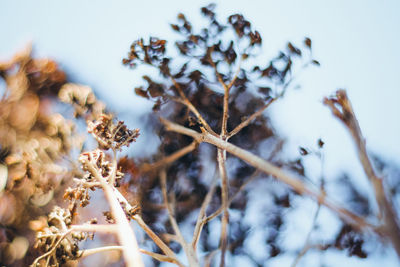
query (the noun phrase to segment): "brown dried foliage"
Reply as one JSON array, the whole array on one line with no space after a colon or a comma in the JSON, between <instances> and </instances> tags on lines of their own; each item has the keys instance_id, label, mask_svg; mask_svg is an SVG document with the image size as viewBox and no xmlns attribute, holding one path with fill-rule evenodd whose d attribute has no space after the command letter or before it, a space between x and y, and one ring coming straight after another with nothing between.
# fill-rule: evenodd
<instances>
[{"instance_id":1,"label":"brown dried foliage","mask_svg":"<svg viewBox=\"0 0 400 267\"><path fill-rule=\"evenodd\" d=\"M58 64L49 59L36 59L31 56L31 46L29 45L7 62L0 62L0 76L5 83L6 87L0 102L0 129L1 167L6 171L1 173L0 204L0 239L1 245L0 262L9 266L25 266L31 263L34 255L29 246L33 241L33 233L27 226L31 220L33 226L38 222L32 220L46 213L56 203L60 201L65 185L80 171L76 168L75 159L70 156L72 151L81 149L84 138L78 133L74 121L55 111L62 102L72 104L76 115L91 119L104 111L104 105L95 98L90 88L67 83L66 74L58 68Z\"/></svg>"}]
</instances>

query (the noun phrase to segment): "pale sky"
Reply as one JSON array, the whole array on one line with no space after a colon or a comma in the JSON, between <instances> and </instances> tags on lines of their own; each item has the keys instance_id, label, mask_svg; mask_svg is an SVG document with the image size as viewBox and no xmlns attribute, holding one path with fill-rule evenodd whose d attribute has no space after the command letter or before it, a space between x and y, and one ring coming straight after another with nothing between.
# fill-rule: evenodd
<instances>
[{"instance_id":1,"label":"pale sky","mask_svg":"<svg viewBox=\"0 0 400 267\"><path fill-rule=\"evenodd\" d=\"M317 139L321 138L325 141L326 177L334 177L343 170L353 174L359 183L368 187L349 136L344 128L322 104L322 97L332 95L339 87L347 90L367 141L368 148L396 164L400 164L400 89L399 80L400 44L400 2L395 0L360 0L348 1L344 0L326 1L315 0L289 1L256 0L252 1L223 0L217 1L217 14L221 21L233 13L242 13L263 36L263 53L259 58L260 64L264 64L290 41L300 44L306 35L312 39L314 56L321 64L321 68L309 68L299 79L301 90L289 92L287 96L270 108L274 125L289 140L285 150L291 156L297 155L299 146L314 147ZM53 0L23 1L2 0L0 4L0 60L8 58L30 40L34 43L35 54L55 58L69 74L73 75L74 81L91 86L105 102L135 121L148 109L149 105L134 95L133 88L142 84L141 73L130 70L122 66L121 61L128 51L130 44L139 37L156 36L169 40L175 36L170 29L169 23L175 22L176 13L183 12L194 23L200 19L199 9L210 1L171 0L165 1L84 1L80 0L58 1ZM313 170L313 162L306 162Z\"/></svg>"}]
</instances>

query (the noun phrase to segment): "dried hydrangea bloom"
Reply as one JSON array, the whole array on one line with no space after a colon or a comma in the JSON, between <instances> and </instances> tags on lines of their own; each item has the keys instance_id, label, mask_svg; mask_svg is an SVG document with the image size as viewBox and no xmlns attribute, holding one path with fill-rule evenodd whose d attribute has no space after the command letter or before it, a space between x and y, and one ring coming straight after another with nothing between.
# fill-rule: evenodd
<instances>
[{"instance_id":1,"label":"dried hydrangea bloom","mask_svg":"<svg viewBox=\"0 0 400 267\"><path fill-rule=\"evenodd\" d=\"M34 247L44 253L42 258L37 258L31 266L42 266L40 262L44 261L50 266L62 264L80 257L78 242L89 238L93 240L93 233L79 232L74 232L68 235L72 221L72 216L69 210L55 206L48 216L45 222L43 220L35 222L37 229L36 242ZM96 224L98 220L94 219L86 223L92 224ZM54 246L55 242L59 244L55 248Z\"/></svg>"},{"instance_id":2,"label":"dried hydrangea bloom","mask_svg":"<svg viewBox=\"0 0 400 267\"><path fill-rule=\"evenodd\" d=\"M124 146L128 146L138 138L139 134L139 129L129 130L123 121L118 121L115 124L111 115L101 114L99 118L93 122L89 121L88 124L88 130L98 142L101 148L107 150L111 148L117 150Z\"/></svg>"}]
</instances>

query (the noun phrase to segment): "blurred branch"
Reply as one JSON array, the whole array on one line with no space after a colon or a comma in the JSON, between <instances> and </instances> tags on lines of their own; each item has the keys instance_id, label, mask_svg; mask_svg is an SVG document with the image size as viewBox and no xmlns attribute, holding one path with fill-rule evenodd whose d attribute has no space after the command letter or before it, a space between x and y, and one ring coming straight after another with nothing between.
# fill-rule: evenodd
<instances>
[{"instance_id":1,"label":"blurred branch","mask_svg":"<svg viewBox=\"0 0 400 267\"><path fill-rule=\"evenodd\" d=\"M249 125L253 120L262 114L265 109L269 107L269 105L273 103L276 99L271 99L271 100L254 113L245 120L242 122L237 126L230 132L228 133L227 138L230 138L235 135L239 132L245 127Z\"/></svg>"},{"instance_id":2,"label":"blurred branch","mask_svg":"<svg viewBox=\"0 0 400 267\"><path fill-rule=\"evenodd\" d=\"M255 180L260 173L259 169L258 171L257 169L240 187L233 195L228 201L228 208L231 204L239 194L239 193L243 191L246 186L251 182ZM204 224L208 222L213 219L220 214L223 210L222 206L210 215L204 218L202 222Z\"/></svg>"},{"instance_id":3,"label":"blurred branch","mask_svg":"<svg viewBox=\"0 0 400 267\"><path fill-rule=\"evenodd\" d=\"M163 123L167 130L190 136L200 143L204 142L212 144L219 148L221 148L234 155L256 168L267 174L269 174L275 177L282 182L288 185L299 194L304 195L308 195L328 208L335 213L341 218L356 229L360 229L371 230L377 233L381 232L375 226L369 223L363 218L346 209L339 206L326 197L325 194L311 189L299 178L292 174L289 174L280 168L275 166L269 162L255 155L254 154L206 133L199 133L191 129L182 126L162 118L160 118L161 122Z\"/></svg>"},{"instance_id":4,"label":"blurred branch","mask_svg":"<svg viewBox=\"0 0 400 267\"><path fill-rule=\"evenodd\" d=\"M221 221L221 236L220 240L221 254L221 258L220 267L225 266L225 254L227 246L228 240L229 213L228 210L228 198L229 188L227 172L226 167L226 150L221 149L219 148L217 152L217 158L219 169L221 180L221 194L223 215Z\"/></svg>"},{"instance_id":5,"label":"blurred branch","mask_svg":"<svg viewBox=\"0 0 400 267\"><path fill-rule=\"evenodd\" d=\"M187 106L195 115L201 123L206 130L210 133L214 135L217 135L212 129L207 122L196 108L190 101L186 96L183 91L179 83L170 75L169 77L170 77L181 98L182 99L181 103Z\"/></svg>"},{"instance_id":6,"label":"blurred branch","mask_svg":"<svg viewBox=\"0 0 400 267\"><path fill-rule=\"evenodd\" d=\"M384 234L392 243L399 257L400 257L400 227L397 214L390 199L388 199L384 186L382 178L377 175L368 156L366 148L366 143L361 131L358 121L355 115L350 101L345 90L337 90L335 98L325 98L323 103L330 108L334 116L344 123L351 135L355 143L357 150L359 159L361 163L365 173L373 187L375 198L380 210L380 215L383 219L384 223L381 230Z\"/></svg>"},{"instance_id":7,"label":"blurred branch","mask_svg":"<svg viewBox=\"0 0 400 267\"><path fill-rule=\"evenodd\" d=\"M71 231L78 232L94 232L109 233L113 233L113 234L117 233L118 229L119 228L115 225L103 224L104 225L92 224L84 224L80 225L71 225L70 227Z\"/></svg>"},{"instance_id":8,"label":"blurred branch","mask_svg":"<svg viewBox=\"0 0 400 267\"><path fill-rule=\"evenodd\" d=\"M191 245L195 251L199 240L203 227L205 223L203 222L206 217L206 211L208 206L211 201L216 188L216 181L218 177L219 176L215 175L211 183L210 187L204 200L201 206L196 223L192 241Z\"/></svg>"},{"instance_id":9,"label":"blurred branch","mask_svg":"<svg viewBox=\"0 0 400 267\"><path fill-rule=\"evenodd\" d=\"M98 253L109 251L118 250L122 252L124 247L116 245L114 246L105 246L96 248L81 250L78 252L78 256L79 254L81 259L82 258L90 256L95 254Z\"/></svg>"},{"instance_id":10,"label":"blurred branch","mask_svg":"<svg viewBox=\"0 0 400 267\"><path fill-rule=\"evenodd\" d=\"M172 207L168 200L167 188L167 184L166 180L167 178L165 169L160 170L160 179L162 192L164 200L164 203L167 209L170 222L178 239L179 242L184 250L189 262L189 265L192 267L199 266L198 260L195 252L191 246L186 242L180 230L177 222L174 216L174 212Z\"/></svg>"},{"instance_id":11,"label":"blurred branch","mask_svg":"<svg viewBox=\"0 0 400 267\"><path fill-rule=\"evenodd\" d=\"M316 224L318 216L321 206L319 203L313 219L311 228L310 229L308 233L303 247L293 262L291 266L291 267L295 267L299 262L300 260L307 252L311 247L311 234L316 227Z\"/></svg>"},{"instance_id":12,"label":"blurred branch","mask_svg":"<svg viewBox=\"0 0 400 267\"><path fill-rule=\"evenodd\" d=\"M185 155L193 151L197 148L197 144L196 142L192 142L192 143L185 147L175 152L170 155L165 157L158 161L151 164L143 164L143 165L140 169L140 171L145 172L153 171L166 166L172 163L180 158Z\"/></svg>"}]
</instances>

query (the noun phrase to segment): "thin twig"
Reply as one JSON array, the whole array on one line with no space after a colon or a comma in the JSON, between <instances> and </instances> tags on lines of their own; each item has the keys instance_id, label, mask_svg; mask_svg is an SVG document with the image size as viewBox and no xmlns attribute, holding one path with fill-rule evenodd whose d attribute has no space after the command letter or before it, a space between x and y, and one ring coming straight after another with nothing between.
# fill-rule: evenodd
<instances>
[{"instance_id":1,"label":"thin twig","mask_svg":"<svg viewBox=\"0 0 400 267\"><path fill-rule=\"evenodd\" d=\"M196 250L197 244L199 240L202 229L204 225L203 220L204 219L206 215L206 211L208 206L211 201L216 188L216 183L218 176L214 174L214 177L212 181L209 189L206 196L203 201L199 212L194 231L193 238L191 244L194 250Z\"/></svg>"},{"instance_id":2,"label":"thin twig","mask_svg":"<svg viewBox=\"0 0 400 267\"><path fill-rule=\"evenodd\" d=\"M166 262L168 262L176 264L179 266L184 267L180 262L176 260L176 258L171 257L160 254L145 250L141 249L139 249L140 252L144 254L148 255L155 259L159 261Z\"/></svg>"},{"instance_id":3,"label":"thin twig","mask_svg":"<svg viewBox=\"0 0 400 267\"><path fill-rule=\"evenodd\" d=\"M212 129L207 122L200 113L197 109L186 96L183 91L179 83L170 75L169 77L170 77L182 100L181 103L183 103L185 105L192 111L203 126L208 132L214 135L217 135Z\"/></svg>"},{"instance_id":4,"label":"thin twig","mask_svg":"<svg viewBox=\"0 0 400 267\"><path fill-rule=\"evenodd\" d=\"M214 69L216 76L219 82L222 86L224 90L223 107L222 123L221 128L221 136L224 137L226 136L227 130L227 123L229 115L229 91L230 89L223 80L219 72L218 71L217 67L213 60L210 57L210 63Z\"/></svg>"},{"instance_id":5,"label":"thin twig","mask_svg":"<svg viewBox=\"0 0 400 267\"><path fill-rule=\"evenodd\" d=\"M192 143L185 147L175 152L168 156L167 156L156 162L151 164L143 164L143 165L140 169L141 172L144 172L155 171L163 167L165 167L172 163L181 157L193 151L197 148L197 144L196 142L192 142Z\"/></svg>"},{"instance_id":6,"label":"thin twig","mask_svg":"<svg viewBox=\"0 0 400 267\"><path fill-rule=\"evenodd\" d=\"M167 209L170 222L178 239L179 242L184 250L189 262L190 267L200 266L196 255L194 251L190 245L186 242L180 230L177 222L174 216L174 212L171 205L168 200L166 176L166 171L167 170L163 169L160 172L160 178L161 186L164 202L165 205Z\"/></svg>"},{"instance_id":7,"label":"thin twig","mask_svg":"<svg viewBox=\"0 0 400 267\"><path fill-rule=\"evenodd\" d=\"M230 132L228 133L227 138L230 138L235 135L245 127L249 125L253 120L262 114L265 109L269 107L269 105L273 103L276 99L271 99L271 100L258 110L250 116L245 120L243 121Z\"/></svg>"},{"instance_id":8,"label":"thin twig","mask_svg":"<svg viewBox=\"0 0 400 267\"><path fill-rule=\"evenodd\" d=\"M182 265L177 259L177 258L174 252L157 236L143 220L141 216L138 214L137 214L133 216L132 217L146 233L156 244L165 254L167 256L170 258L173 258L178 265Z\"/></svg>"},{"instance_id":9,"label":"thin twig","mask_svg":"<svg viewBox=\"0 0 400 267\"><path fill-rule=\"evenodd\" d=\"M238 64L237 69L231 81L227 86L228 90L230 90L236 81L239 75L241 68L243 60L244 59L243 54L242 54L240 58L240 60Z\"/></svg>"},{"instance_id":10,"label":"thin twig","mask_svg":"<svg viewBox=\"0 0 400 267\"><path fill-rule=\"evenodd\" d=\"M82 185L87 188L98 187L100 188L101 186L100 182L88 182L83 179L77 178L73 178L74 182L75 182L79 185Z\"/></svg>"},{"instance_id":11,"label":"thin twig","mask_svg":"<svg viewBox=\"0 0 400 267\"><path fill-rule=\"evenodd\" d=\"M244 189L249 183L255 180L260 173L259 169L258 171L257 169L240 187L229 199L228 203L228 207L230 206L235 199ZM202 224L208 223L211 220L220 215L223 210L222 205L220 208L215 211L215 212L203 219Z\"/></svg>"},{"instance_id":12,"label":"thin twig","mask_svg":"<svg viewBox=\"0 0 400 267\"><path fill-rule=\"evenodd\" d=\"M49 251L35 259L31 266L34 267L36 267L38 263L41 259L45 258L50 255L54 253L56 250L58 246L61 242L68 234L72 232L72 230L68 230L60 236L59 240L54 244L52 244L52 248Z\"/></svg>"},{"instance_id":13,"label":"thin twig","mask_svg":"<svg viewBox=\"0 0 400 267\"><path fill-rule=\"evenodd\" d=\"M310 229L307 235L304 245L302 249L296 257L291 266L291 267L295 267L299 262L300 260L306 253L311 247L310 240L311 242L311 235L313 231L316 227L316 224L318 216L321 206L319 203L313 219L311 228Z\"/></svg>"},{"instance_id":14,"label":"thin twig","mask_svg":"<svg viewBox=\"0 0 400 267\"><path fill-rule=\"evenodd\" d=\"M217 254L219 250L220 249L217 249L213 251L206 255L205 260L204 259L205 263L204 266L206 267L210 267L212 262L212 260L216 253Z\"/></svg>"}]
</instances>

